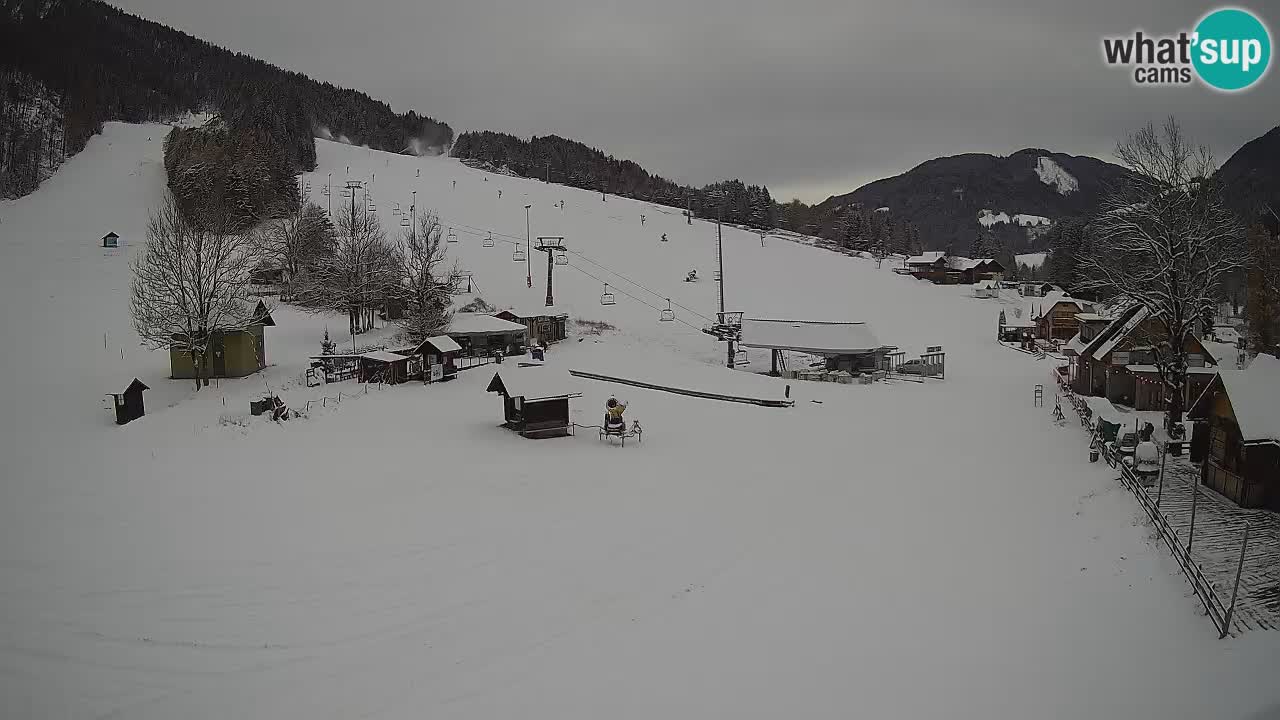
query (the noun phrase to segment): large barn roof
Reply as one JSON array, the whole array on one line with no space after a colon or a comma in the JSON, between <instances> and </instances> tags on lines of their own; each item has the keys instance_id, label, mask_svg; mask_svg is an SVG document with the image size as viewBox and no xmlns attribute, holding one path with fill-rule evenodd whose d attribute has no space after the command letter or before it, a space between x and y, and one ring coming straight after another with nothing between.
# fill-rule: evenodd
<instances>
[{"instance_id":1,"label":"large barn roof","mask_svg":"<svg viewBox=\"0 0 1280 720\"><path fill-rule=\"evenodd\" d=\"M498 318L491 315L476 313L455 313L447 331L448 335L494 334L516 332L523 332L527 329L520 324Z\"/></svg>"},{"instance_id":2,"label":"large barn roof","mask_svg":"<svg viewBox=\"0 0 1280 720\"><path fill-rule=\"evenodd\" d=\"M742 345L747 347L796 351L819 355L859 354L874 351L882 346L868 324L861 322L834 322L747 318L742 321Z\"/></svg>"}]
</instances>

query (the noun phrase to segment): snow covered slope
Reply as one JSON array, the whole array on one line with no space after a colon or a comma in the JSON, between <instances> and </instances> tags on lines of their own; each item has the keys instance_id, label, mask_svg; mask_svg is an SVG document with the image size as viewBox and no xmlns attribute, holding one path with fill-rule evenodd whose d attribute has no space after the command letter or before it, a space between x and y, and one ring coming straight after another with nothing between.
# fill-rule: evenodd
<instances>
[{"instance_id":1,"label":"snow covered slope","mask_svg":"<svg viewBox=\"0 0 1280 720\"><path fill-rule=\"evenodd\" d=\"M796 407L782 410L724 404L584 381L575 419L594 424L609 392L619 392L646 429L643 445L610 448L592 434L530 442L499 428L500 401L483 391L491 372L469 370L454 384L376 389L285 424L219 425L268 383L295 407L322 393L295 383L327 322L340 342L343 322L280 308L267 338L269 372L198 393L165 378L167 357L139 350L127 323L128 260L163 186L159 126L111 125L34 195L0 206L0 375L8 402L0 444L0 717L594 718L713 717L1241 717L1280 704L1273 678L1280 642L1260 632L1220 643L1171 562L1136 520L1136 506L1103 466L1087 464L1077 427L1057 428L1031 398L1034 383L1050 384L1045 363L993 343L994 303L874 268L876 263L725 228L728 304L753 316L866 320L882 340L913 352L938 343L947 349L947 381L849 386L792 383ZM533 289L507 243L484 249L480 237L523 238L527 203L532 234L564 235L572 265L556 267L556 301L575 317L612 322L620 331L553 346L548 363L725 392L780 393L782 381L715 367L723 349L695 329L714 308L714 227L644 203L471 170L450 159L399 157L321 141L312 197L328 177L368 179L386 226L398 228L394 202L435 208L461 239L451 248L490 302L535 305L545 295L545 260L532 265ZM100 406L101 396L135 373L150 385L147 417L117 429ZM114 229L127 243L107 256L96 239ZM657 321L667 296L684 323ZM604 281L617 291L617 306L598 305ZM706 281L680 282L695 266Z\"/></svg>"}]
</instances>

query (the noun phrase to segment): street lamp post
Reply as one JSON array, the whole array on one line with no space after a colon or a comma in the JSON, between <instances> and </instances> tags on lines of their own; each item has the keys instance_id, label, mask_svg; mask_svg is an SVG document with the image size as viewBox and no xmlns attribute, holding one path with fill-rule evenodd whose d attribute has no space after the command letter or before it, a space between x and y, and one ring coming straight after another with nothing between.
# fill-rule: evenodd
<instances>
[{"instance_id":1,"label":"street lamp post","mask_svg":"<svg viewBox=\"0 0 1280 720\"><path fill-rule=\"evenodd\" d=\"M527 277L527 287L531 289L532 285L530 252L531 248L530 236L531 238L529 212L532 204L525 204L526 214L526 255Z\"/></svg>"}]
</instances>

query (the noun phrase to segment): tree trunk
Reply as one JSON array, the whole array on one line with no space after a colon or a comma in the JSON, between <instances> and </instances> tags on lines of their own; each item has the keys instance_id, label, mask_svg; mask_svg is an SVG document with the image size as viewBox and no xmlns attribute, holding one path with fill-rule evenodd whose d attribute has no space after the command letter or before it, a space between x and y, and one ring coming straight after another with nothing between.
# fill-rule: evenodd
<instances>
[{"instance_id":1,"label":"tree trunk","mask_svg":"<svg viewBox=\"0 0 1280 720\"><path fill-rule=\"evenodd\" d=\"M192 349L190 353L193 366L195 388L197 392L201 389L201 363L199 354L196 350Z\"/></svg>"}]
</instances>

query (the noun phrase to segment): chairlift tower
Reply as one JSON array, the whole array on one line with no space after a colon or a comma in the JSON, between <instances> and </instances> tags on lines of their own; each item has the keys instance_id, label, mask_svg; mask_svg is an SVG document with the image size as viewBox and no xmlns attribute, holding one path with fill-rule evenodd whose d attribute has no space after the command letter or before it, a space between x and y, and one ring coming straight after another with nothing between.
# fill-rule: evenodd
<instances>
[{"instance_id":1,"label":"chairlift tower","mask_svg":"<svg viewBox=\"0 0 1280 720\"><path fill-rule=\"evenodd\" d=\"M532 248L547 253L547 291L545 304L548 308L554 305L553 286L553 269L556 264L567 264L567 257L563 255L567 250L563 244L564 236L538 236L537 245ZM564 263L559 261L560 257L565 257Z\"/></svg>"}]
</instances>

